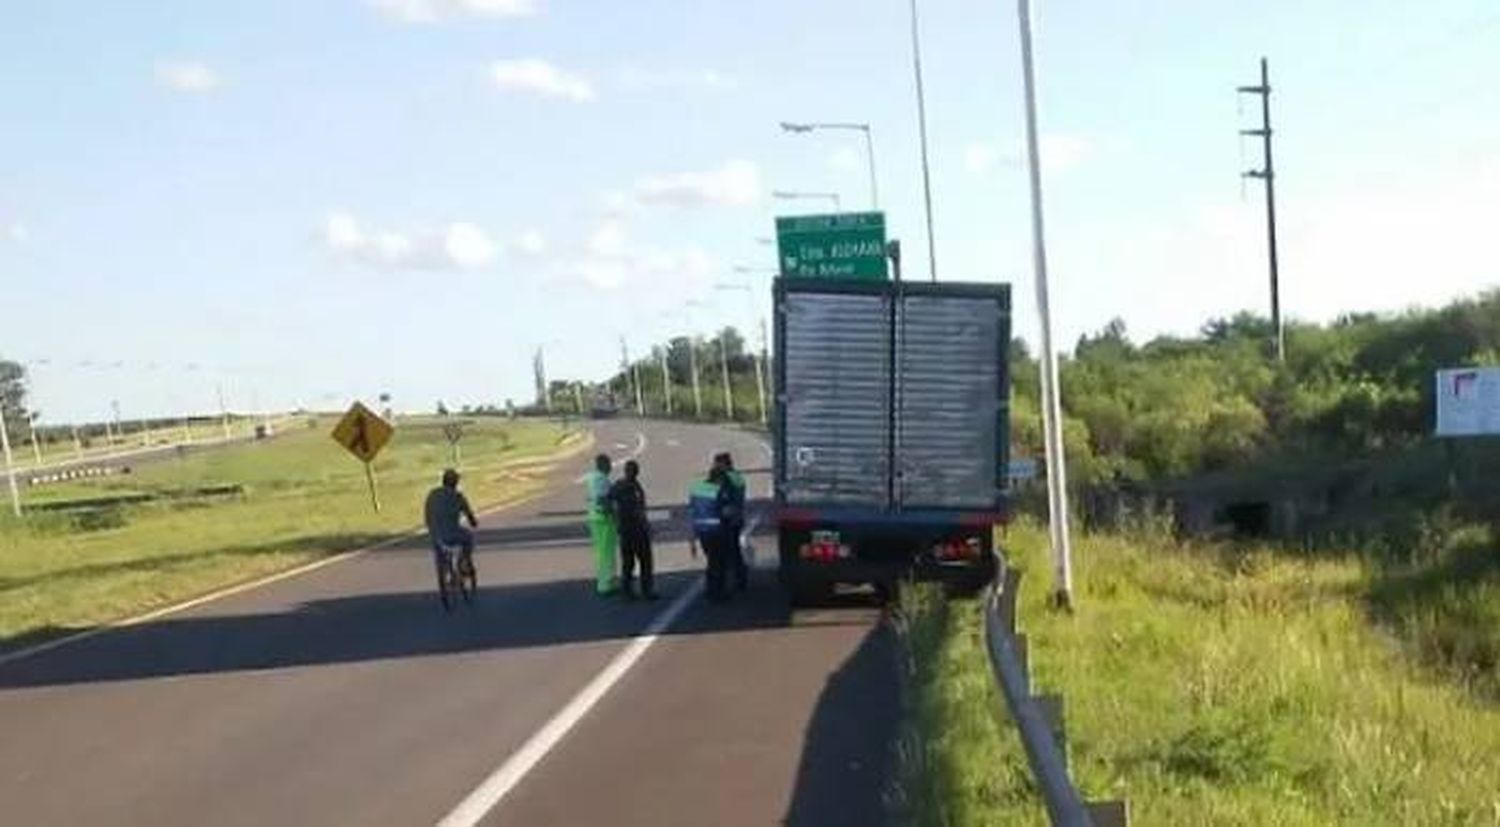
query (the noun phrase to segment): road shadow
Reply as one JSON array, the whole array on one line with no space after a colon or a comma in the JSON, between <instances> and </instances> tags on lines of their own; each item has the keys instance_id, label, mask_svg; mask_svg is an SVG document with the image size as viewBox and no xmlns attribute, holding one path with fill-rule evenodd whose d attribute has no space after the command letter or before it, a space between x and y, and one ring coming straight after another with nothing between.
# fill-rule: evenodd
<instances>
[{"instance_id":1,"label":"road shadow","mask_svg":"<svg viewBox=\"0 0 1500 827\"><path fill-rule=\"evenodd\" d=\"M888 623L882 621L873 627L856 650L829 679L818 700L809 725L792 798L782 824L788 827L871 827L891 823L886 797L894 779L894 752L898 737L901 710L895 634Z\"/></svg>"},{"instance_id":2,"label":"road shadow","mask_svg":"<svg viewBox=\"0 0 1500 827\"><path fill-rule=\"evenodd\" d=\"M694 570L659 573L657 602L597 598L590 579L483 585L485 561L496 549L477 554L482 583L474 603L445 613L432 589L309 600L280 611L248 614L195 613L112 629L108 633L0 666L0 689L76 684L370 661L627 639L640 633L655 615L702 577ZM709 634L787 626L788 611L744 610L741 601L725 606L704 606L701 600L684 614L666 635ZM754 588L763 592L774 589L774 572L756 571ZM90 630L85 628L49 628L44 634L52 638ZM783 600L756 601L782 607Z\"/></svg>"}]
</instances>

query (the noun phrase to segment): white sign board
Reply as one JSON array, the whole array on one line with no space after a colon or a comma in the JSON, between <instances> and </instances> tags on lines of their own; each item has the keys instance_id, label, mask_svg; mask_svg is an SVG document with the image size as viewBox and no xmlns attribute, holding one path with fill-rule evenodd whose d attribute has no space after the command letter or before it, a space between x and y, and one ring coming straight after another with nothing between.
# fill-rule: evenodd
<instances>
[{"instance_id":1,"label":"white sign board","mask_svg":"<svg viewBox=\"0 0 1500 827\"><path fill-rule=\"evenodd\" d=\"M1450 437L1500 434L1500 368L1494 367L1439 370L1436 377L1436 435Z\"/></svg>"}]
</instances>

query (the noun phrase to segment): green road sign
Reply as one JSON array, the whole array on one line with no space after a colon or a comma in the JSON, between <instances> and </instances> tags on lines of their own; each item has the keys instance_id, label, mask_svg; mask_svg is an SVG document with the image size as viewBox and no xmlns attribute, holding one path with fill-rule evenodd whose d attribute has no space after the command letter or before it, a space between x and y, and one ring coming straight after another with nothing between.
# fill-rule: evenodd
<instances>
[{"instance_id":1,"label":"green road sign","mask_svg":"<svg viewBox=\"0 0 1500 827\"><path fill-rule=\"evenodd\" d=\"M776 224L780 272L785 277L884 280L888 278L884 214L878 212L784 217L777 217Z\"/></svg>"}]
</instances>

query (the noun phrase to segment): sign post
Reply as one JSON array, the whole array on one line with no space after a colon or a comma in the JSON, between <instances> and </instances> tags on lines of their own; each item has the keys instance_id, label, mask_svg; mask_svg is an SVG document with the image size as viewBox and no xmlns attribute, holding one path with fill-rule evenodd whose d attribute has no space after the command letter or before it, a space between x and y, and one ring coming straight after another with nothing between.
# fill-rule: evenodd
<instances>
[{"instance_id":1,"label":"sign post","mask_svg":"<svg viewBox=\"0 0 1500 827\"><path fill-rule=\"evenodd\" d=\"M780 217L776 221L779 267L781 275L790 278L820 278L885 281L888 277L884 213L879 212Z\"/></svg>"},{"instance_id":2,"label":"sign post","mask_svg":"<svg viewBox=\"0 0 1500 827\"><path fill-rule=\"evenodd\" d=\"M394 431L392 425L356 400L335 427L330 436L363 463L373 507L378 514L380 507L376 478L372 463L378 454L389 441Z\"/></svg>"}]
</instances>

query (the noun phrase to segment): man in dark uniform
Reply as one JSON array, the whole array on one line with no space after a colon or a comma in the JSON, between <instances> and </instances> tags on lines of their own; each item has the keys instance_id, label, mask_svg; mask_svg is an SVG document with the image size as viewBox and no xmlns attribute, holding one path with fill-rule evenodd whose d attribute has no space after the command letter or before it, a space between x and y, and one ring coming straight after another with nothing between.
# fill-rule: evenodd
<instances>
[{"instance_id":1,"label":"man in dark uniform","mask_svg":"<svg viewBox=\"0 0 1500 827\"><path fill-rule=\"evenodd\" d=\"M714 457L715 465L722 469L725 484L730 490L732 500L735 506L725 523L726 561L729 577L736 591L744 591L748 585L748 567L744 557L743 538L746 516L746 481L743 475L734 468L732 457L729 452L721 452Z\"/></svg>"},{"instance_id":2,"label":"man in dark uniform","mask_svg":"<svg viewBox=\"0 0 1500 827\"><path fill-rule=\"evenodd\" d=\"M624 464L624 476L612 484L608 494L617 526L622 556L622 594L627 599L634 599L636 595L633 585L636 564L640 567L640 595L648 600L658 599L654 589L651 533L645 492L639 480L640 466L634 459Z\"/></svg>"},{"instance_id":3,"label":"man in dark uniform","mask_svg":"<svg viewBox=\"0 0 1500 827\"><path fill-rule=\"evenodd\" d=\"M725 583L729 543L725 524L734 517L734 495L726 481L724 470L716 462L712 466L706 479L694 483L689 490L689 514L692 526L691 550L701 546L706 558L706 596L712 602L725 602L729 596Z\"/></svg>"}]
</instances>

